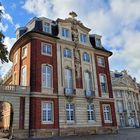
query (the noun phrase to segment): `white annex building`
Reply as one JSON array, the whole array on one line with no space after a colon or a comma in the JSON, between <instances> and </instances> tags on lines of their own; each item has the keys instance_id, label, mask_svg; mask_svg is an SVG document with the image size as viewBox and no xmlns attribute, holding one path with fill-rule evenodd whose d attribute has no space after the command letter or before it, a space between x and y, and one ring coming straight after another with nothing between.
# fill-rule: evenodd
<instances>
[{"instance_id":1,"label":"white annex building","mask_svg":"<svg viewBox=\"0 0 140 140\"><path fill-rule=\"evenodd\" d=\"M125 70L121 72L115 71L116 72L111 72L112 81L113 95L114 93L115 103L116 111L117 123L119 127L139 127L140 123L140 95L138 86L136 82L136 79L131 77L127 72L126 70Z\"/></svg>"}]
</instances>

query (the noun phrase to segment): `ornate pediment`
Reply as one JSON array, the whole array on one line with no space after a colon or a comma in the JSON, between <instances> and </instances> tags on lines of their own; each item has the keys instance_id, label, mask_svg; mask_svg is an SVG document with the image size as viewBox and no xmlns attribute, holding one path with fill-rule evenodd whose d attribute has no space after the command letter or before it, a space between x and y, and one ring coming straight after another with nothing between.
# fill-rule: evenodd
<instances>
[{"instance_id":1,"label":"ornate pediment","mask_svg":"<svg viewBox=\"0 0 140 140\"><path fill-rule=\"evenodd\" d=\"M65 23L69 23L80 26L80 27L88 32L91 30L92 29L90 29L83 25L83 23L79 20L76 19L77 15L76 13L72 11L72 12L69 13L70 17L65 19L61 19L59 18L58 17L57 22Z\"/></svg>"},{"instance_id":2,"label":"ornate pediment","mask_svg":"<svg viewBox=\"0 0 140 140\"><path fill-rule=\"evenodd\" d=\"M125 73L122 77L116 78L112 78L112 86L116 86L129 87L135 89L139 88L138 87L134 79L132 79L132 77L126 74Z\"/></svg>"}]
</instances>

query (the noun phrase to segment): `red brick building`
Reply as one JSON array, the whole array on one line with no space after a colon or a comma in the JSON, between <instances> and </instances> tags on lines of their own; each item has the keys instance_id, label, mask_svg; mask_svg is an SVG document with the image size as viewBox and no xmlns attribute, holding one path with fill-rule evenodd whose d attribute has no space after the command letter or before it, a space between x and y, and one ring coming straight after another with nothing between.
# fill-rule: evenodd
<instances>
[{"instance_id":1,"label":"red brick building","mask_svg":"<svg viewBox=\"0 0 140 140\"><path fill-rule=\"evenodd\" d=\"M11 84L26 86L30 86L30 101L29 105L30 109L29 114L30 118L29 125L29 132L31 137L61 135L73 135L81 133L86 133L95 134L107 132L111 133L116 131L117 127L115 114L114 101L112 91L110 75L109 70L108 57L112 55L112 53L104 48L101 43L101 36L97 35L89 35L90 29L86 27L79 21L75 19L75 14L71 13L71 17L64 20L59 18L55 21L45 18L34 18L24 27L18 28L16 32L17 39L10 52L10 59L13 63L12 78ZM23 97L20 102L20 122L19 129L24 129L24 122L25 118L23 117L26 112L24 110L25 102Z\"/></svg>"}]
</instances>

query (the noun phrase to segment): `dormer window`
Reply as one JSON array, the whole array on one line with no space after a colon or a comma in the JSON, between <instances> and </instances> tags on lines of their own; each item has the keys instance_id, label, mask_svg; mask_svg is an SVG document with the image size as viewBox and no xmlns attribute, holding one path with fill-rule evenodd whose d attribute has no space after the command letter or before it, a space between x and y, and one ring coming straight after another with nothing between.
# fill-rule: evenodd
<instances>
[{"instance_id":1,"label":"dormer window","mask_svg":"<svg viewBox=\"0 0 140 140\"><path fill-rule=\"evenodd\" d=\"M101 40L100 39L96 39L96 47L101 47Z\"/></svg>"},{"instance_id":2,"label":"dormer window","mask_svg":"<svg viewBox=\"0 0 140 140\"><path fill-rule=\"evenodd\" d=\"M82 43L86 43L87 41L87 35L85 34L80 34L80 42Z\"/></svg>"},{"instance_id":3,"label":"dormer window","mask_svg":"<svg viewBox=\"0 0 140 140\"><path fill-rule=\"evenodd\" d=\"M69 38L69 29L65 28L62 28L62 36L66 38Z\"/></svg>"},{"instance_id":4,"label":"dormer window","mask_svg":"<svg viewBox=\"0 0 140 140\"><path fill-rule=\"evenodd\" d=\"M50 33L50 23L44 22L43 29L44 32Z\"/></svg>"}]
</instances>

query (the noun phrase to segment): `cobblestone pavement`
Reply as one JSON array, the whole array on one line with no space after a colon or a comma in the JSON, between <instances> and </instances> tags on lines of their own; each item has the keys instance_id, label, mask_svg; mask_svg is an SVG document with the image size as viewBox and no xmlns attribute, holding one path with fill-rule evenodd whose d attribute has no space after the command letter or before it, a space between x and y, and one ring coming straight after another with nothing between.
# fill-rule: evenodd
<instances>
[{"instance_id":1,"label":"cobblestone pavement","mask_svg":"<svg viewBox=\"0 0 140 140\"><path fill-rule=\"evenodd\" d=\"M86 135L82 136L75 136L59 137L50 138L34 139L27 139L30 140L140 140L140 128L135 129L129 128L131 129L123 129L119 130L119 132L120 133L116 134L111 135L113 134L107 135L90 135L84 136Z\"/></svg>"}]
</instances>

